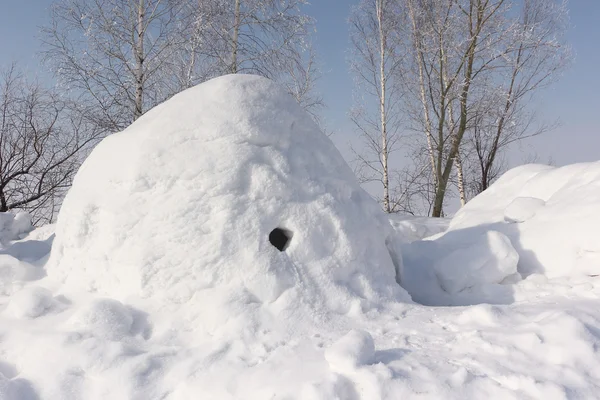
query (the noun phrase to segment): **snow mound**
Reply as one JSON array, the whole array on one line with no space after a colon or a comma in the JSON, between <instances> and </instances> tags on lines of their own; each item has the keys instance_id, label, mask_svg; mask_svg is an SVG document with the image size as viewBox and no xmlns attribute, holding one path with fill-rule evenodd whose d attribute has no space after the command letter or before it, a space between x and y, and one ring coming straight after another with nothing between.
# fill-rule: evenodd
<instances>
[{"instance_id":1,"label":"snow mound","mask_svg":"<svg viewBox=\"0 0 600 400\"><path fill-rule=\"evenodd\" d=\"M28 287L12 295L10 302L7 308L8 312L17 318L36 318L42 315L53 306L54 300L51 292L47 289L40 287L32 286L34 287Z\"/></svg>"},{"instance_id":2,"label":"snow mound","mask_svg":"<svg viewBox=\"0 0 600 400\"><path fill-rule=\"evenodd\" d=\"M481 302L502 303L511 301L510 289L505 287L522 279L518 271L519 254L507 236L498 231L475 228L463 230L449 231L440 235L404 244L401 249L404 265L403 285L411 295L414 301L427 305L455 305L476 304Z\"/></svg>"},{"instance_id":3,"label":"snow mound","mask_svg":"<svg viewBox=\"0 0 600 400\"><path fill-rule=\"evenodd\" d=\"M361 366L372 362L375 352L374 342L372 336L367 332L363 330L355 330L349 332L337 341L329 348L325 352L325 357L333 371L342 371L351 370Z\"/></svg>"},{"instance_id":4,"label":"snow mound","mask_svg":"<svg viewBox=\"0 0 600 400\"><path fill-rule=\"evenodd\" d=\"M522 166L509 171L488 189L473 199L457 213L451 222L448 233L464 230L473 230L479 234L491 230L502 232L508 237L519 254L518 271L525 276L535 273L543 274L550 278L570 276L600 275L600 243L597 239L598 226L600 226L600 214L597 207L600 202L600 162L574 164L557 168L547 166L533 165Z\"/></svg>"},{"instance_id":5,"label":"snow mound","mask_svg":"<svg viewBox=\"0 0 600 400\"><path fill-rule=\"evenodd\" d=\"M97 146L79 170L58 217L55 238L47 270L49 278L62 284L65 291L90 290L122 301L130 296L155 299L165 304L217 304L220 309L196 308L194 318L209 318L216 326L255 311L259 305L270 305L271 312L293 314L305 307L343 314L385 301L410 300L394 280L402 265L393 229L373 199L359 186L354 175L332 143L289 95L268 79L246 75L234 75L217 78L187 90L148 112L124 131L108 137ZM277 227L290 235L281 251L268 240Z\"/></svg>"},{"instance_id":6,"label":"snow mound","mask_svg":"<svg viewBox=\"0 0 600 400\"><path fill-rule=\"evenodd\" d=\"M458 249L452 251L452 246L448 246L448 254L439 259L434 266L434 270L443 289L450 293L455 293L474 286L501 282L506 278L516 273L519 256L508 238L500 232L494 231L487 231L484 235L473 238L472 243L465 243Z\"/></svg>"},{"instance_id":7,"label":"snow mound","mask_svg":"<svg viewBox=\"0 0 600 400\"><path fill-rule=\"evenodd\" d=\"M68 323L71 328L77 331L90 333L97 337L109 340L120 340L129 335L132 329L134 320L131 312L126 306L116 300L108 299L96 299L83 306L69 319Z\"/></svg>"}]
</instances>

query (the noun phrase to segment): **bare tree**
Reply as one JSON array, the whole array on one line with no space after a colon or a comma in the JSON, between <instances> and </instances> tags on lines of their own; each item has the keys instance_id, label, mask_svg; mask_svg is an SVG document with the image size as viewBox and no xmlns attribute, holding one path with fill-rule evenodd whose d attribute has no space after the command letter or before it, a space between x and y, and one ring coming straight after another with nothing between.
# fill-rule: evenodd
<instances>
[{"instance_id":1,"label":"bare tree","mask_svg":"<svg viewBox=\"0 0 600 400\"><path fill-rule=\"evenodd\" d=\"M209 16L206 21L205 35L210 39L204 41L206 46L199 50L218 75L230 73L245 73L261 75L282 84L311 115L319 120L318 112L323 106L321 97L316 93L315 82L320 76L317 59L312 47L311 34L314 29L314 20L302 11L308 4L307 0L213 0L200 5L200 9L210 10L204 13Z\"/></svg>"},{"instance_id":2,"label":"bare tree","mask_svg":"<svg viewBox=\"0 0 600 400\"><path fill-rule=\"evenodd\" d=\"M322 101L313 89L318 73L309 38L314 21L301 12L305 0L59 0L52 8L52 23L43 30L44 56L62 85L81 103L88 104L94 112L89 116L107 131L121 130L149 109L180 91L211 78L228 73L252 73L262 75L284 84L289 82L300 102L314 113Z\"/></svg>"},{"instance_id":3,"label":"bare tree","mask_svg":"<svg viewBox=\"0 0 600 400\"><path fill-rule=\"evenodd\" d=\"M35 222L49 222L60 204L63 192L68 188L80 162L80 157L84 151L101 137L101 131L92 125L83 117L85 113L62 99L57 94L34 83L27 82L16 66L13 65L0 74L0 213L15 209L24 209L31 213Z\"/></svg>"},{"instance_id":4,"label":"bare tree","mask_svg":"<svg viewBox=\"0 0 600 400\"><path fill-rule=\"evenodd\" d=\"M403 36L409 38L405 45L409 50L402 69L405 99L404 111L411 122L410 129L421 133L424 144L413 143L413 149L425 148L421 155L429 160L436 195L432 212L434 216L441 216L450 186L456 185L462 205L466 202L469 196L485 189L505 167L500 152L512 143L545 132L551 125L534 126L534 116L526 104L537 90L553 82L567 63L569 51L563 40L566 15L565 5L554 0L526 0L521 4L508 0L401 0L403 11L408 17L409 23L403 25Z\"/></svg>"},{"instance_id":5,"label":"bare tree","mask_svg":"<svg viewBox=\"0 0 600 400\"><path fill-rule=\"evenodd\" d=\"M174 70L175 50L183 46L190 39L184 35L192 22L182 0L60 0L51 7L51 24L43 29L44 57L51 67L62 86L70 91L82 103L89 105L94 113L89 116L95 120L97 125L108 131L121 130L153 106L174 94L164 82L166 71Z\"/></svg>"},{"instance_id":6,"label":"bare tree","mask_svg":"<svg viewBox=\"0 0 600 400\"><path fill-rule=\"evenodd\" d=\"M503 170L502 165L498 160L501 152L514 142L543 133L552 128L554 124L535 124L535 114L528 106L533 95L541 89L556 81L560 72L568 66L570 58L570 48L564 42L567 14L566 3L557 3L553 0L524 0L520 10L520 21L513 25L513 36L506 52L503 65L494 72L500 83L489 88L488 104L477 117L473 126L471 139L478 166L475 185L478 193L486 189Z\"/></svg>"},{"instance_id":7,"label":"bare tree","mask_svg":"<svg viewBox=\"0 0 600 400\"><path fill-rule=\"evenodd\" d=\"M300 55L310 48L309 34L314 27L314 20L302 12L302 8L307 4L307 0L213 0L208 2L201 2L199 6L201 10L208 10L207 28L206 33L212 40L202 52L221 68L221 74L230 73L252 73L275 79L286 68L280 64L288 58L301 59Z\"/></svg>"},{"instance_id":8,"label":"bare tree","mask_svg":"<svg viewBox=\"0 0 600 400\"><path fill-rule=\"evenodd\" d=\"M356 151L359 178L364 182L379 182L382 187L382 204L385 212L394 212L399 210L402 202L392 198L390 186L390 155L394 150L399 138L401 89L396 81L400 72L402 54L399 52L397 28L400 16L397 12L397 2L393 0L363 0L352 12L350 20L352 51L351 69L355 76L358 90L357 103L351 113L351 118L366 143L364 151ZM400 193L399 199L403 197L404 190L396 191L396 194Z\"/></svg>"},{"instance_id":9,"label":"bare tree","mask_svg":"<svg viewBox=\"0 0 600 400\"><path fill-rule=\"evenodd\" d=\"M303 109L308 112L319 125L323 128L323 122L321 116L321 112L324 106L323 100L316 88L316 84L321 75L316 55L311 47L302 58L291 58L284 60L282 73L280 77L280 83L294 98Z\"/></svg>"}]
</instances>

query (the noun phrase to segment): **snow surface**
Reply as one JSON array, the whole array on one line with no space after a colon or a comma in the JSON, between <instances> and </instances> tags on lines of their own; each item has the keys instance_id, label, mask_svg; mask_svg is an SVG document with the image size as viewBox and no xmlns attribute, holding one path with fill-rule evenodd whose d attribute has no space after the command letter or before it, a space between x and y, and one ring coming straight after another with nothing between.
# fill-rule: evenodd
<instances>
[{"instance_id":1,"label":"snow surface","mask_svg":"<svg viewBox=\"0 0 600 400\"><path fill-rule=\"evenodd\" d=\"M574 165L564 170L532 165L511 171L457 214L453 221L422 218L393 218L390 225L359 186L335 149L296 105L274 85L260 77L225 77L188 90L147 114L129 129L104 141L86 161L65 201L57 225L36 229L23 239L3 243L0 254L0 328L0 400L91 399L241 399L364 400L391 399L600 399L600 278L566 266L542 262L532 269L532 254L546 261L545 253L560 258L575 245L596 245L594 204L600 202L600 164ZM294 232L290 246L282 253L268 243L268 233L277 225ZM523 247L523 235L540 241L549 240L552 246ZM395 282L395 273L414 301Z\"/></svg>"}]
</instances>

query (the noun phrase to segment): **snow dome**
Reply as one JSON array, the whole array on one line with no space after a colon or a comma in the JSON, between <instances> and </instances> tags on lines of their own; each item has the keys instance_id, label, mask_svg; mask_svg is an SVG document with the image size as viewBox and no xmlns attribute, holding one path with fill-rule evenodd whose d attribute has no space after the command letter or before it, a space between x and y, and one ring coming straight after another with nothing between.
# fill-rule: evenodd
<instances>
[{"instance_id":1,"label":"snow dome","mask_svg":"<svg viewBox=\"0 0 600 400\"><path fill-rule=\"evenodd\" d=\"M82 165L64 202L57 223L56 236L47 268L49 278L60 282L67 289L94 291L118 299L135 296L179 303L210 297L225 290L232 296L244 296L246 302L270 303L281 300L281 307L295 308L299 302L346 313L357 306L364 308L382 301L409 300L408 295L394 280L401 263L389 222L376 203L358 184L352 172L332 143L292 98L273 82L257 76L231 75L214 79L185 91L151 110L125 130L103 140Z\"/></svg>"}]
</instances>

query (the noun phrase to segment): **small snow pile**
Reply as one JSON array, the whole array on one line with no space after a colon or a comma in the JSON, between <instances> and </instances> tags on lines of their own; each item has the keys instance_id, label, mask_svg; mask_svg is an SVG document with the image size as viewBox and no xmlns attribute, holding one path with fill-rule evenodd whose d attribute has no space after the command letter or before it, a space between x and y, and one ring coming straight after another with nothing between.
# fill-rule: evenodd
<instances>
[{"instance_id":1,"label":"small snow pile","mask_svg":"<svg viewBox=\"0 0 600 400\"><path fill-rule=\"evenodd\" d=\"M472 304L480 302L506 302L506 291L496 286L513 283L523 279L518 271L519 254L507 236L497 230L460 230L450 231L438 236L405 244L402 248L403 259L405 267L402 279L403 285L411 295L414 301L428 305L451 305Z\"/></svg>"},{"instance_id":2,"label":"small snow pile","mask_svg":"<svg viewBox=\"0 0 600 400\"><path fill-rule=\"evenodd\" d=\"M9 314L16 318L36 318L42 315L53 306L54 300L51 292L45 288L33 286L34 287L27 287L13 294L8 305L7 310Z\"/></svg>"},{"instance_id":3,"label":"small snow pile","mask_svg":"<svg viewBox=\"0 0 600 400\"><path fill-rule=\"evenodd\" d=\"M524 277L536 272L551 278L557 277L600 274L600 243L597 239L600 216L598 209L600 202L600 162L575 164L557 168L538 165L526 165L511 170L505 174L487 190L472 200L456 214L449 227L449 232L456 232L467 229L480 231L495 230L502 232L508 237L520 255L518 270Z\"/></svg>"},{"instance_id":4,"label":"small snow pile","mask_svg":"<svg viewBox=\"0 0 600 400\"><path fill-rule=\"evenodd\" d=\"M443 289L449 293L456 293L468 288L478 285L494 283L500 283L505 279L517 272L518 254L511 244L509 239L501 233L496 231L487 231L481 236L475 237L469 242L464 242L457 248L451 245L444 248L446 255L441 257L434 265L434 270Z\"/></svg>"},{"instance_id":5,"label":"small snow pile","mask_svg":"<svg viewBox=\"0 0 600 400\"><path fill-rule=\"evenodd\" d=\"M332 143L290 96L269 80L255 76L235 75L217 78L185 91L147 113L123 132L110 136L97 146L79 170L58 217L55 240L47 267L48 277L63 284L63 291L93 291L122 301L132 296L158 300L163 304L211 305L192 309L188 318L211 330L257 311L257 306L268 304L273 315L300 313L303 309L332 311L338 314L360 311L382 301L409 300L408 296L395 282L396 271L402 268L394 231L374 200L359 186L354 175ZM286 242L277 246L268 239Z\"/></svg>"},{"instance_id":6,"label":"small snow pile","mask_svg":"<svg viewBox=\"0 0 600 400\"><path fill-rule=\"evenodd\" d=\"M374 342L372 337L368 332L361 330L352 330L333 344L332 346L325 351L325 357L333 371L342 371L351 370L364 365L371 363L373 359L375 351Z\"/></svg>"},{"instance_id":7,"label":"small snow pile","mask_svg":"<svg viewBox=\"0 0 600 400\"><path fill-rule=\"evenodd\" d=\"M132 329L134 319L130 310L120 302L110 299L96 299L82 307L69 319L68 323L70 327L76 331L83 332L91 332L97 337L112 340L119 340L129 335Z\"/></svg>"},{"instance_id":8,"label":"small snow pile","mask_svg":"<svg viewBox=\"0 0 600 400\"><path fill-rule=\"evenodd\" d=\"M33 228L30 215L23 211L15 213L9 212L0 212L0 248L7 243L11 241L20 239L30 232Z\"/></svg>"}]
</instances>

